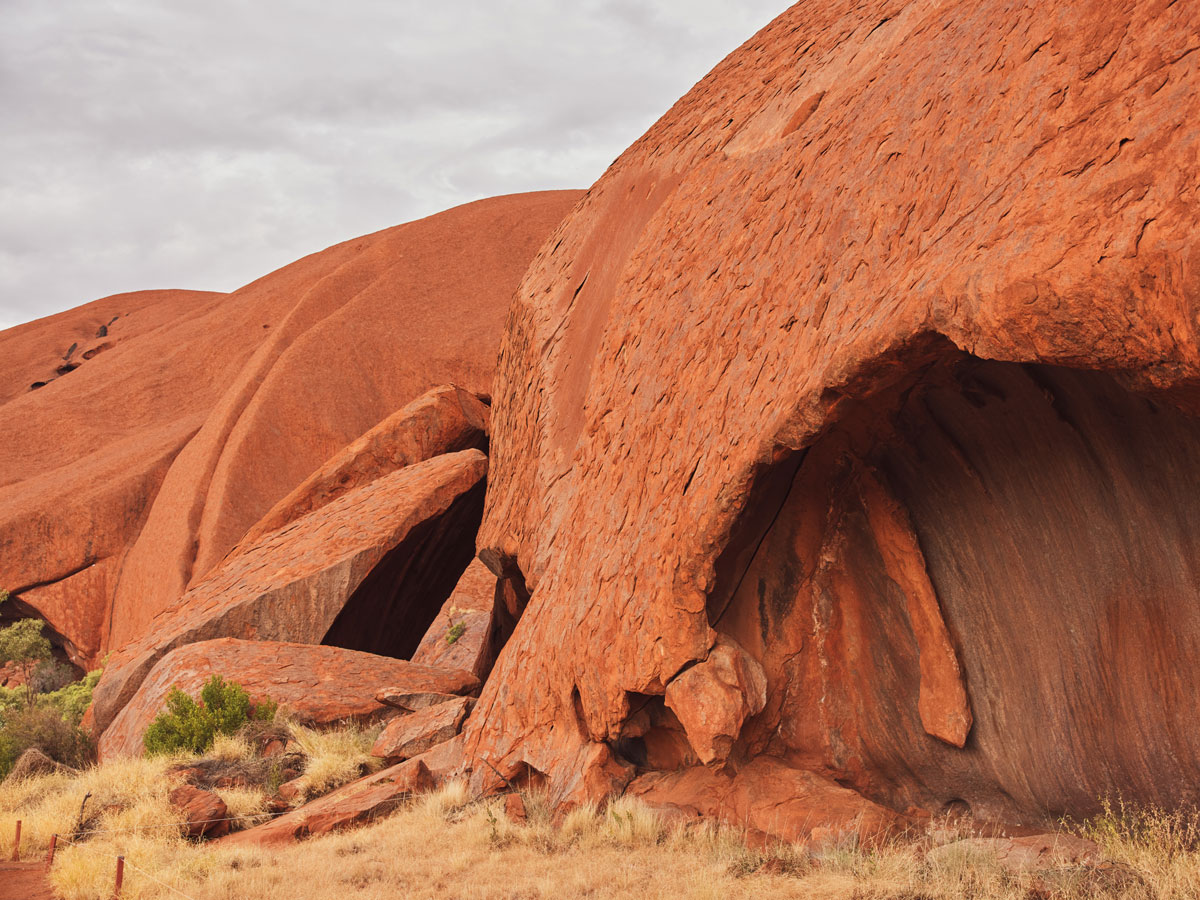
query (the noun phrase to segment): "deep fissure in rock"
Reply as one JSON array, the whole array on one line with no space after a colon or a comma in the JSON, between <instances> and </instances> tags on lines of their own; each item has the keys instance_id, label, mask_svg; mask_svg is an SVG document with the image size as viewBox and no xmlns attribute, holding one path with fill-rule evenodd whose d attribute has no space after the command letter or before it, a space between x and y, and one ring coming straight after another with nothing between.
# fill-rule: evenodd
<instances>
[{"instance_id":1,"label":"deep fissure in rock","mask_svg":"<svg viewBox=\"0 0 1200 900\"><path fill-rule=\"evenodd\" d=\"M322 640L323 644L405 659L410 658L475 554L475 542L482 516L486 483L482 482L459 498L441 515L423 523L411 531L407 538L385 556L350 597Z\"/></svg>"}]
</instances>

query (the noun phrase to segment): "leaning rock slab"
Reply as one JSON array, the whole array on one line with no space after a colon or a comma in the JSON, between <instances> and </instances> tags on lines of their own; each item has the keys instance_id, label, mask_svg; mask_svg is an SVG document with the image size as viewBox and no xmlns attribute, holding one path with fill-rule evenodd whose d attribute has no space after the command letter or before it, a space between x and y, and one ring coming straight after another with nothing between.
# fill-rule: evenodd
<instances>
[{"instance_id":1,"label":"leaning rock slab","mask_svg":"<svg viewBox=\"0 0 1200 900\"><path fill-rule=\"evenodd\" d=\"M392 813L416 794L432 789L434 783L429 770L421 759L412 759L342 787L272 821L235 834L225 839L224 844L260 846L285 843L358 825Z\"/></svg>"},{"instance_id":2,"label":"leaning rock slab","mask_svg":"<svg viewBox=\"0 0 1200 900\"><path fill-rule=\"evenodd\" d=\"M414 712L436 705L458 699L459 695L446 693L423 691L415 691L402 685L392 685L378 692L375 696L377 701L390 707L408 712Z\"/></svg>"},{"instance_id":3,"label":"leaning rock slab","mask_svg":"<svg viewBox=\"0 0 1200 900\"><path fill-rule=\"evenodd\" d=\"M497 653L494 643L497 579L480 560L474 559L469 566L426 633L413 657L414 661L443 667L467 669L485 680Z\"/></svg>"},{"instance_id":4,"label":"leaning rock slab","mask_svg":"<svg viewBox=\"0 0 1200 900\"><path fill-rule=\"evenodd\" d=\"M472 530L479 514L487 458L475 449L441 456L410 466L365 485L265 537L226 563L157 618L148 636L121 650L110 660L94 695L95 727L105 730L161 657L178 646L219 637L311 643L344 643L347 637L361 640L354 649L391 651L386 655L404 656L404 645L415 646L421 635L405 632L406 614L416 614L421 604L452 591L455 566L464 567L470 558ZM386 557L399 571L386 566L374 580L368 578Z\"/></svg>"},{"instance_id":5,"label":"leaning rock slab","mask_svg":"<svg viewBox=\"0 0 1200 900\"><path fill-rule=\"evenodd\" d=\"M214 673L243 685L253 700L270 699L284 705L303 723L326 726L345 719L368 720L387 716L391 709L374 698L382 685L406 684L410 691L462 693L477 689L478 681L468 671L440 669L337 647L269 641L248 641L226 638L185 645L170 652L159 661L98 742L102 758L140 754L145 730L162 708L172 686L194 696Z\"/></svg>"},{"instance_id":6,"label":"leaning rock slab","mask_svg":"<svg viewBox=\"0 0 1200 900\"><path fill-rule=\"evenodd\" d=\"M456 386L450 385L432 389L387 418L337 453L279 502L246 533L235 550L252 545L266 535L383 475L439 455L473 448L482 450L485 444L490 411L474 394Z\"/></svg>"},{"instance_id":7,"label":"leaning rock slab","mask_svg":"<svg viewBox=\"0 0 1200 900\"><path fill-rule=\"evenodd\" d=\"M415 757L456 736L475 702L472 698L459 697L454 700L391 719L376 741L371 750L371 755L394 763Z\"/></svg>"}]
</instances>

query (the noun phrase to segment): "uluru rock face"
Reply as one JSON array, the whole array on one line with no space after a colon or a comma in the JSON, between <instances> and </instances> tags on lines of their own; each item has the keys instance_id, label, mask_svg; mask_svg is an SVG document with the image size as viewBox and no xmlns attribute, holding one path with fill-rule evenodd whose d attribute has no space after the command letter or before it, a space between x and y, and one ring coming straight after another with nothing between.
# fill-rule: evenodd
<instances>
[{"instance_id":1,"label":"uluru rock face","mask_svg":"<svg viewBox=\"0 0 1200 900\"><path fill-rule=\"evenodd\" d=\"M713 811L756 772L810 772L894 811L972 810L981 817L1018 823L1091 813L1105 793L1168 806L1194 801L1200 736L1189 724L1200 693L1200 354L1200 138L1198 10L1170 2L1110 6L1075 1L1029 10L993 3L874 3L794 6L721 64L610 168L534 261L518 292L495 385L488 498L479 543L481 559L532 596L463 733L476 788L536 777L561 799L592 798L627 785L643 795L713 796ZM717 648L734 644L763 669L767 702L756 711L754 677L731 677L707 692L694 674ZM704 727L672 712L671 696L709 697L726 723L743 723L726 756ZM699 765L700 743L725 782L664 778L662 772ZM820 819L802 808L780 830L801 837Z\"/></svg>"},{"instance_id":2,"label":"uluru rock face","mask_svg":"<svg viewBox=\"0 0 1200 900\"><path fill-rule=\"evenodd\" d=\"M473 540L481 514L487 459L478 449L445 454L384 475L271 533L231 557L159 615L143 638L124 645L110 657L94 693L93 722L98 731L107 729L165 653L184 645L226 637L310 644L325 644L397 658L409 658L472 558Z\"/></svg>"},{"instance_id":3,"label":"uluru rock face","mask_svg":"<svg viewBox=\"0 0 1200 900\"><path fill-rule=\"evenodd\" d=\"M436 384L454 383L469 393L489 395L496 353L511 294L537 248L580 195L558 191L494 198L347 242L300 260L231 294L159 290L119 295L0 333L6 364L0 392L0 585L14 595L4 614L43 616L73 660L85 667L141 635L152 618L217 565L253 524L336 452Z\"/></svg>"}]
</instances>

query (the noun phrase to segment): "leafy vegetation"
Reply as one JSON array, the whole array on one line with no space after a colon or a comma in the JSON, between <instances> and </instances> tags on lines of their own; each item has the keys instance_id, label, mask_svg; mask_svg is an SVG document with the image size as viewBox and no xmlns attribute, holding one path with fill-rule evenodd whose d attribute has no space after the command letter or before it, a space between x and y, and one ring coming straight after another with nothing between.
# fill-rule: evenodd
<instances>
[{"instance_id":1,"label":"leafy vegetation","mask_svg":"<svg viewBox=\"0 0 1200 900\"><path fill-rule=\"evenodd\" d=\"M209 749L218 735L232 735L250 720L269 721L274 718L278 706L268 699L253 705L247 692L236 682L227 682L221 675L213 675L203 687L198 702L176 687L171 690L165 701L166 709L158 715L148 728L142 741L148 754L168 754L182 752L201 754Z\"/></svg>"},{"instance_id":2,"label":"leafy vegetation","mask_svg":"<svg viewBox=\"0 0 1200 900\"><path fill-rule=\"evenodd\" d=\"M35 619L22 619L0 629L0 664L15 663L24 685L14 688L0 688L0 779L6 777L21 754L35 746L56 762L75 767L86 764L93 756L92 741L79 725L101 673L95 670L80 681L73 681L74 673L71 667L54 659L50 642L44 635L42 621ZM8 598L8 593L0 590L0 603Z\"/></svg>"}]
</instances>

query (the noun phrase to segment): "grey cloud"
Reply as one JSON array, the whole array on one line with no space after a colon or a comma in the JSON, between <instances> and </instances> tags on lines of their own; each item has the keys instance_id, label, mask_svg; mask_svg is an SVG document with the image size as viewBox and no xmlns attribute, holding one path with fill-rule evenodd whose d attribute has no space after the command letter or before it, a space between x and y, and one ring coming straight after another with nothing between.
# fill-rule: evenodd
<instances>
[{"instance_id":1,"label":"grey cloud","mask_svg":"<svg viewBox=\"0 0 1200 900\"><path fill-rule=\"evenodd\" d=\"M786 7L786 0L585 0L572 4L535 0L492 0L312 2L308 0L210 0L204 4L172 0L8 0L0 6L0 106L5 112L0 155L0 328L120 291L165 287L229 290L324 246L484 196L527 190L586 186L720 59Z\"/></svg>"}]
</instances>

